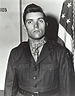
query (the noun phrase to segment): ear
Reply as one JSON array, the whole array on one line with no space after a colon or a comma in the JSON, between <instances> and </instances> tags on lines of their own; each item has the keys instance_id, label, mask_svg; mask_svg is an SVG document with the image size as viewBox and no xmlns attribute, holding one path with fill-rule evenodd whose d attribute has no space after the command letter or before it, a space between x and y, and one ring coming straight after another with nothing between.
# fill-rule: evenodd
<instances>
[{"instance_id":1,"label":"ear","mask_svg":"<svg viewBox=\"0 0 75 96\"><path fill-rule=\"evenodd\" d=\"M48 26L48 22L46 22L46 26Z\"/></svg>"}]
</instances>

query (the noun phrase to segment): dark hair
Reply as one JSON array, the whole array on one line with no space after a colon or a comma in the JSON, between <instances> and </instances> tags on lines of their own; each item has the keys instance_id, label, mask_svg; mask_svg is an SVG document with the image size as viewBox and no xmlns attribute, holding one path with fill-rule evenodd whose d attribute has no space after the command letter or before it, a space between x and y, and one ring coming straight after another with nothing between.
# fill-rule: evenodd
<instances>
[{"instance_id":1,"label":"dark hair","mask_svg":"<svg viewBox=\"0 0 75 96\"><path fill-rule=\"evenodd\" d=\"M41 12L43 14L44 18L45 21L45 16L46 18L45 14L40 6L37 5L32 3L33 4L29 4L25 9L23 15L23 20L25 25L26 14L32 12Z\"/></svg>"}]
</instances>

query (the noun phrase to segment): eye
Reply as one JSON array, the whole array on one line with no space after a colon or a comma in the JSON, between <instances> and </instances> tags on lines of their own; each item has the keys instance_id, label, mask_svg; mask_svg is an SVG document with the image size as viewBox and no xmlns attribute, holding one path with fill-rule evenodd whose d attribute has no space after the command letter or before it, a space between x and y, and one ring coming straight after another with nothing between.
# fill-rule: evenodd
<instances>
[{"instance_id":1,"label":"eye","mask_svg":"<svg viewBox=\"0 0 75 96\"><path fill-rule=\"evenodd\" d=\"M25 23L30 24L32 23L32 20L26 20L28 21Z\"/></svg>"},{"instance_id":2,"label":"eye","mask_svg":"<svg viewBox=\"0 0 75 96\"><path fill-rule=\"evenodd\" d=\"M39 22L44 23L44 19L39 19Z\"/></svg>"}]
</instances>

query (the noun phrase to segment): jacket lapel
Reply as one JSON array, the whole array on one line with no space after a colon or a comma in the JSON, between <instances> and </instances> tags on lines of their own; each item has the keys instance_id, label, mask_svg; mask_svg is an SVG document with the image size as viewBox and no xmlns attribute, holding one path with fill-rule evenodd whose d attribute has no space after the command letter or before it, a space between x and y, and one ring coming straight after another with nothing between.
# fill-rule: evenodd
<instances>
[{"instance_id":1,"label":"jacket lapel","mask_svg":"<svg viewBox=\"0 0 75 96\"><path fill-rule=\"evenodd\" d=\"M26 59L29 63L34 63L35 62L30 50L29 43L28 41L26 45L25 43L24 50L24 55Z\"/></svg>"},{"instance_id":2,"label":"jacket lapel","mask_svg":"<svg viewBox=\"0 0 75 96\"><path fill-rule=\"evenodd\" d=\"M37 64L47 57L50 53L52 50L52 48L49 42L45 43L42 50L38 59Z\"/></svg>"},{"instance_id":3,"label":"jacket lapel","mask_svg":"<svg viewBox=\"0 0 75 96\"><path fill-rule=\"evenodd\" d=\"M30 48L28 42L27 45L26 44L24 51L25 49L25 54L24 52L25 56L25 59L26 57L27 61L34 64L35 63L37 64L47 57L51 52L52 50L52 46L50 42L46 42L48 43L45 43L39 57L38 58L37 62L35 62L35 61L31 53Z\"/></svg>"}]
</instances>

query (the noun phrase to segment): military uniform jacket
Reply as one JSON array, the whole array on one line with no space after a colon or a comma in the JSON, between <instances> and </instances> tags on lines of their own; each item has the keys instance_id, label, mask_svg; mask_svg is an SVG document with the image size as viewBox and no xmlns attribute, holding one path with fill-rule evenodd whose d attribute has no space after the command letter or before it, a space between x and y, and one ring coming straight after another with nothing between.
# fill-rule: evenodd
<instances>
[{"instance_id":1,"label":"military uniform jacket","mask_svg":"<svg viewBox=\"0 0 75 96\"><path fill-rule=\"evenodd\" d=\"M5 84L4 96L16 96L16 95L20 88L24 90L26 90L30 92L36 92L34 91L43 92L49 92L48 96L59 96L57 95L50 95L50 92L54 90L58 90L57 92L61 94L60 96L70 96L70 86L71 88L70 82L73 70L72 64L69 53L68 52L66 48L64 48L61 46L52 41L48 41L48 42L44 44L43 48L39 57L37 61L38 62L35 62L30 50L29 43L27 42L23 42L17 47L13 49L12 50L10 54L7 68ZM30 94L29 96L31 96ZM40 96L42 96L41 94ZM45 96L47 96L46 94Z\"/></svg>"}]
</instances>

